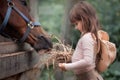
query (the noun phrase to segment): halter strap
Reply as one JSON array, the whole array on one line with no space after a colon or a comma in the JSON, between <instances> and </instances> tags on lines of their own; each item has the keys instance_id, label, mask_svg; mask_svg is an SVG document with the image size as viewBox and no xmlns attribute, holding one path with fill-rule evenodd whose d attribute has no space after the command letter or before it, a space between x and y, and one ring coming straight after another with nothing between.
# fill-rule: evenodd
<instances>
[{"instance_id":1,"label":"halter strap","mask_svg":"<svg viewBox=\"0 0 120 80\"><path fill-rule=\"evenodd\" d=\"M42 25L38 22L33 22L29 20L31 19L28 19L17 7L16 8L14 4L11 0L7 0L8 2L8 7L7 12L5 16L5 18L3 22L0 26L0 34L2 34L4 29L5 29L6 26L10 17L12 9L16 11L25 21L27 23L27 27L26 31L23 36L20 40L20 42L24 42L27 37L29 34L31 29L32 29L37 26L38 26Z\"/></svg>"},{"instance_id":2,"label":"halter strap","mask_svg":"<svg viewBox=\"0 0 120 80\"><path fill-rule=\"evenodd\" d=\"M12 7L8 7L7 12L5 16L5 18L3 22L0 26L0 33L4 30L6 26L10 16L12 9Z\"/></svg>"},{"instance_id":3,"label":"halter strap","mask_svg":"<svg viewBox=\"0 0 120 80\"><path fill-rule=\"evenodd\" d=\"M20 40L20 42L24 42L27 37L28 36L31 29L35 27L33 26L39 26L41 24L37 22L32 23L31 20L28 24L27 29L24 35Z\"/></svg>"}]
</instances>

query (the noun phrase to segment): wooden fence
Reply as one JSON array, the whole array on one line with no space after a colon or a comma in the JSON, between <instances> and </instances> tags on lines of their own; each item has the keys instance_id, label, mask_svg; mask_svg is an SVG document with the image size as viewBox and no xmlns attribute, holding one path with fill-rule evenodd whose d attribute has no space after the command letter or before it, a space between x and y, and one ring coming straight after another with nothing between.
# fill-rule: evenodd
<instances>
[{"instance_id":1,"label":"wooden fence","mask_svg":"<svg viewBox=\"0 0 120 80\"><path fill-rule=\"evenodd\" d=\"M42 59L40 58L44 56L38 54L29 44L25 43L24 44L16 43L8 39L3 38L5 37L0 36L0 80L37 80L38 76L39 77L41 64L42 64Z\"/></svg>"}]
</instances>

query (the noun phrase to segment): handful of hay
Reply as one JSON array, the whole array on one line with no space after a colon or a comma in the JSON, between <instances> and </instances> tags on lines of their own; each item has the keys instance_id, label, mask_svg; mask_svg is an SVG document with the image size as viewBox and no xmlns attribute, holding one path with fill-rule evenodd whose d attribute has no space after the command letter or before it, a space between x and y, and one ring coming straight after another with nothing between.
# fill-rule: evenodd
<instances>
[{"instance_id":1,"label":"handful of hay","mask_svg":"<svg viewBox=\"0 0 120 80\"><path fill-rule=\"evenodd\" d=\"M58 64L59 63L66 63L71 62L71 57L73 53L74 49L73 51L72 46L68 45L66 45L61 41L59 41L61 40L57 38L57 37L55 37L58 41L58 43L56 43L53 45L53 49L52 50L48 52L49 57L45 58L45 60L44 61L48 69L50 64L51 65L52 63L54 69Z\"/></svg>"}]
</instances>

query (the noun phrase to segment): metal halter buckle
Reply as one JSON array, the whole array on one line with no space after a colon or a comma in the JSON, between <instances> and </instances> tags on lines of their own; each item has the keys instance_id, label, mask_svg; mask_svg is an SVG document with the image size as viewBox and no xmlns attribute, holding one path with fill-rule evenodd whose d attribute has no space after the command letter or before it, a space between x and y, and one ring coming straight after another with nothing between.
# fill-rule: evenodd
<instances>
[{"instance_id":1,"label":"metal halter buckle","mask_svg":"<svg viewBox=\"0 0 120 80\"><path fill-rule=\"evenodd\" d=\"M34 27L33 22L31 20L28 24L28 28L29 26L32 30Z\"/></svg>"},{"instance_id":2,"label":"metal halter buckle","mask_svg":"<svg viewBox=\"0 0 120 80\"><path fill-rule=\"evenodd\" d=\"M15 4L11 1L7 3L9 4L8 5L9 7L13 7Z\"/></svg>"}]
</instances>

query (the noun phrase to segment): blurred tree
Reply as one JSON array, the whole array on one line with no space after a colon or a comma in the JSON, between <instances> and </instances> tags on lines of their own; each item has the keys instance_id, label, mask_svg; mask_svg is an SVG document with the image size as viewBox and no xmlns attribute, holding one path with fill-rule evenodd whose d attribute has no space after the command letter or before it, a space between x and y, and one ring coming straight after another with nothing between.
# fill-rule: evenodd
<instances>
[{"instance_id":1,"label":"blurred tree","mask_svg":"<svg viewBox=\"0 0 120 80\"><path fill-rule=\"evenodd\" d=\"M39 21L39 13L38 10L39 12L38 8L39 10L38 5L38 0L29 0L30 12L30 13L36 21Z\"/></svg>"},{"instance_id":2,"label":"blurred tree","mask_svg":"<svg viewBox=\"0 0 120 80\"><path fill-rule=\"evenodd\" d=\"M69 12L73 5L78 1L80 0L66 0L64 1L65 3L65 10L63 18L63 21L61 29L61 38L64 42L65 41L66 44L71 44L71 36L72 32L71 34L72 30L72 26L69 20ZM55 73L55 80L64 80L64 75L63 77L64 73L59 69L57 69Z\"/></svg>"},{"instance_id":3,"label":"blurred tree","mask_svg":"<svg viewBox=\"0 0 120 80\"><path fill-rule=\"evenodd\" d=\"M72 35L72 26L69 19L69 14L70 10L74 4L78 2L80 0L65 0L65 10L63 18L63 23L61 29L61 37L63 41L64 39L65 43L70 44L72 43L72 39L71 41L72 37L71 39Z\"/></svg>"}]
</instances>

